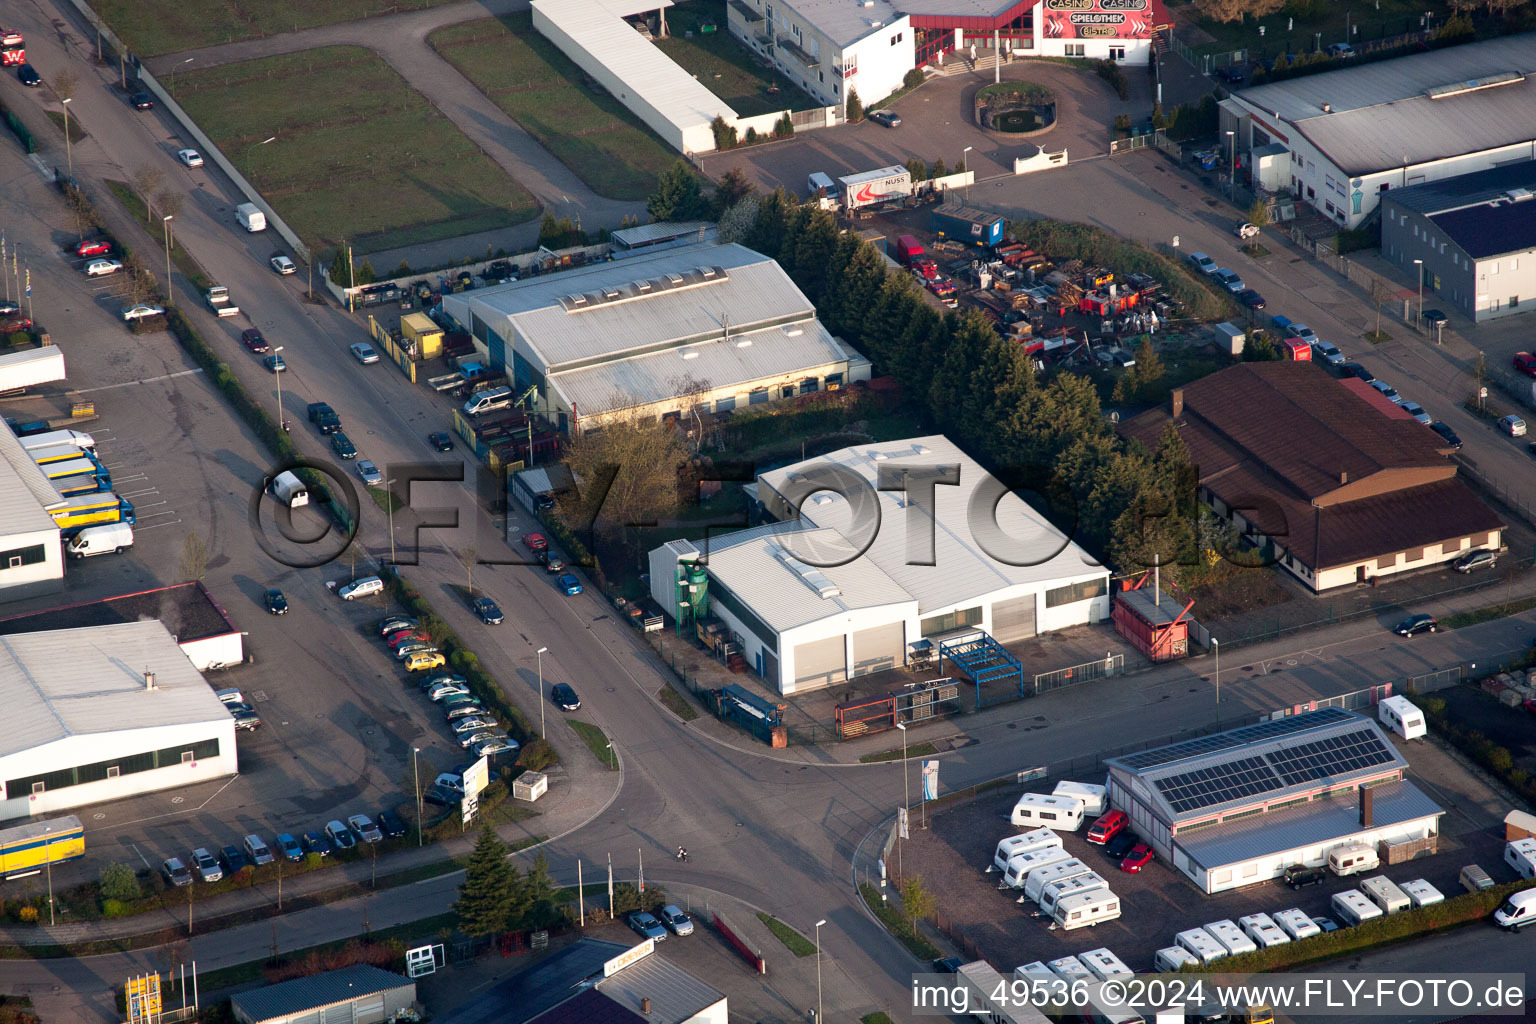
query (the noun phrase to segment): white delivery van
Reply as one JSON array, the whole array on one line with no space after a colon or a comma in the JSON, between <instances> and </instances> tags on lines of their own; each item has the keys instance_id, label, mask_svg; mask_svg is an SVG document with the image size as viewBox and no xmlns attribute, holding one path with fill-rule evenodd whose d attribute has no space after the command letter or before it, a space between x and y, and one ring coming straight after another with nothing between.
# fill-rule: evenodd
<instances>
[{"instance_id":1,"label":"white delivery van","mask_svg":"<svg viewBox=\"0 0 1536 1024\"><path fill-rule=\"evenodd\" d=\"M1107 810L1107 795L1105 786L1071 781L1062 781L1057 784L1052 795L1061 796L1078 799L1083 805L1083 812L1086 817L1097 817Z\"/></svg>"},{"instance_id":2,"label":"white delivery van","mask_svg":"<svg viewBox=\"0 0 1536 1024\"><path fill-rule=\"evenodd\" d=\"M308 504L309 498L306 486L292 471L285 471L275 476L268 487L268 492L291 508L297 508Z\"/></svg>"},{"instance_id":3,"label":"white delivery van","mask_svg":"<svg viewBox=\"0 0 1536 1024\"><path fill-rule=\"evenodd\" d=\"M1073 930L1083 927L1092 927L1102 922L1118 919L1121 915L1121 899L1105 888L1066 897L1056 905L1052 919L1062 930Z\"/></svg>"},{"instance_id":4,"label":"white delivery van","mask_svg":"<svg viewBox=\"0 0 1536 1024\"><path fill-rule=\"evenodd\" d=\"M996 849L993 863L997 870L1006 870L1008 864L1014 857L1036 850L1052 846L1059 847L1063 844L1061 840L1052 830L1043 828L1000 840Z\"/></svg>"},{"instance_id":5,"label":"white delivery van","mask_svg":"<svg viewBox=\"0 0 1536 1024\"><path fill-rule=\"evenodd\" d=\"M1078 958L1098 980L1107 981L1117 978L1130 978L1134 974L1125 963L1108 948L1100 948L1079 954Z\"/></svg>"},{"instance_id":6,"label":"white delivery van","mask_svg":"<svg viewBox=\"0 0 1536 1024\"><path fill-rule=\"evenodd\" d=\"M66 550L69 556L77 559L96 555L116 553L134 545L133 527L125 521L89 527L83 530L67 543Z\"/></svg>"},{"instance_id":7,"label":"white delivery van","mask_svg":"<svg viewBox=\"0 0 1536 1024\"><path fill-rule=\"evenodd\" d=\"M1075 956L1067 956L1047 962L1047 967L1058 977L1074 980L1081 979L1087 981L1095 980L1091 971Z\"/></svg>"},{"instance_id":8,"label":"white delivery van","mask_svg":"<svg viewBox=\"0 0 1536 1024\"><path fill-rule=\"evenodd\" d=\"M1202 928L1192 928L1175 934L1175 943L1189 952L1202 964L1208 964L1228 955L1227 949L1218 941Z\"/></svg>"},{"instance_id":9,"label":"white delivery van","mask_svg":"<svg viewBox=\"0 0 1536 1024\"><path fill-rule=\"evenodd\" d=\"M57 445L72 445L83 451L94 453L96 445L91 435L80 431L65 429L20 437L19 440L24 450L28 452Z\"/></svg>"},{"instance_id":10,"label":"white delivery van","mask_svg":"<svg viewBox=\"0 0 1536 1024\"><path fill-rule=\"evenodd\" d=\"M1328 868L1337 875L1343 877L1379 868L1379 858L1375 849L1367 844L1355 843L1337 847L1328 853Z\"/></svg>"},{"instance_id":11,"label":"white delivery van","mask_svg":"<svg viewBox=\"0 0 1536 1024\"><path fill-rule=\"evenodd\" d=\"M1186 949L1180 946L1172 946L1157 950L1154 955L1153 968L1155 972L1178 972L1185 964L1197 964L1202 962ZM1183 1017L1180 1013L1179 1022L1183 1022Z\"/></svg>"},{"instance_id":12,"label":"white delivery van","mask_svg":"<svg viewBox=\"0 0 1536 1024\"><path fill-rule=\"evenodd\" d=\"M1239 918L1238 924L1246 935L1262 949L1291 942L1290 937L1267 913L1256 913Z\"/></svg>"},{"instance_id":13,"label":"white delivery van","mask_svg":"<svg viewBox=\"0 0 1536 1024\"><path fill-rule=\"evenodd\" d=\"M1536 890L1528 890L1512 893L1506 901L1494 912L1494 919L1497 924L1513 932L1520 930L1536 922Z\"/></svg>"},{"instance_id":14,"label":"white delivery van","mask_svg":"<svg viewBox=\"0 0 1536 1024\"><path fill-rule=\"evenodd\" d=\"M1378 705L1378 717L1381 723L1404 738L1410 740L1424 737L1427 733L1427 727L1423 713L1404 696L1391 696L1383 699Z\"/></svg>"},{"instance_id":15,"label":"white delivery van","mask_svg":"<svg viewBox=\"0 0 1536 1024\"><path fill-rule=\"evenodd\" d=\"M1504 854L1504 861L1523 878L1530 879L1536 876L1536 839L1527 838L1507 842Z\"/></svg>"},{"instance_id":16,"label":"white delivery van","mask_svg":"<svg viewBox=\"0 0 1536 1024\"><path fill-rule=\"evenodd\" d=\"M1417 879L1401 883L1400 887L1408 896L1414 907L1421 907L1444 902L1444 895L1435 887L1424 879Z\"/></svg>"},{"instance_id":17,"label":"white delivery van","mask_svg":"<svg viewBox=\"0 0 1536 1024\"><path fill-rule=\"evenodd\" d=\"M467 415L473 416L500 409L508 408L512 405L513 393L510 387L500 386L487 389L474 395L463 404L463 409Z\"/></svg>"},{"instance_id":18,"label":"white delivery van","mask_svg":"<svg viewBox=\"0 0 1536 1024\"><path fill-rule=\"evenodd\" d=\"M838 187L831 177L824 172L818 171L809 173L807 181L807 188L809 196L814 198L818 191L824 190L827 197L834 200L838 199Z\"/></svg>"},{"instance_id":19,"label":"white delivery van","mask_svg":"<svg viewBox=\"0 0 1536 1024\"><path fill-rule=\"evenodd\" d=\"M1289 936L1295 940L1308 938L1321 933L1321 929L1308 914L1298 908L1292 908L1278 912L1273 915L1274 922Z\"/></svg>"},{"instance_id":20,"label":"white delivery van","mask_svg":"<svg viewBox=\"0 0 1536 1024\"><path fill-rule=\"evenodd\" d=\"M1047 827L1060 830L1075 831L1080 828L1084 819L1083 803L1074 798L1035 793L1025 793L1016 803L1009 818L1016 827Z\"/></svg>"},{"instance_id":21,"label":"white delivery van","mask_svg":"<svg viewBox=\"0 0 1536 1024\"><path fill-rule=\"evenodd\" d=\"M1045 847L1015 857L1005 870L1001 887L1020 888L1025 887L1029 874L1033 871L1070 858L1070 854L1061 847Z\"/></svg>"},{"instance_id":22,"label":"white delivery van","mask_svg":"<svg viewBox=\"0 0 1536 1024\"><path fill-rule=\"evenodd\" d=\"M1038 902L1043 913L1048 916L1053 915L1056 907L1065 898L1076 894L1109 889L1107 880L1094 872L1089 873L1049 883L1043 887Z\"/></svg>"},{"instance_id":23,"label":"white delivery van","mask_svg":"<svg viewBox=\"0 0 1536 1024\"><path fill-rule=\"evenodd\" d=\"M1234 955L1256 951L1258 947L1231 919L1223 919L1203 925L1203 929L1219 942L1230 953Z\"/></svg>"},{"instance_id":24,"label":"white delivery van","mask_svg":"<svg viewBox=\"0 0 1536 1024\"><path fill-rule=\"evenodd\" d=\"M1412 901L1405 891L1382 874L1363 880L1358 888L1384 912L1389 915L1407 909L1412 905Z\"/></svg>"},{"instance_id":25,"label":"white delivery van","mask_svg":"<svg viewBox=\"0 0 1536 1024\"><path fill-rule=\"evenodd\" d=\"M1058 881L1090 873L1091 869L1082 861L1075 857L1030 871L1026 880L1024 890L1024 897L1031 902L1038 902L1045 885Z\"/></svg>"},{"instance_id":26,"label":"white delivery van","mask_svg":"<svg viewBox=\"0 0 1536 1024\"><path fill-rule=\"evenodd\" d=\"M1359 890L1351 889L1336 894L1332 897L1331 904L1336 914L1348 925L1357 926L1363 922L1384 916L1382 910Z\"/></svg>"},{"instance_id":27,"label":"white delivery van","mask_svg":"<svg viewBox=\"0 0 1536 1024\"><path fill-rule=\"evenodd\" d=\"M249 232L259 232L265 230L267 226L264 213L253 204L245 203L237 206L235 213L237 222Z\"/></svg>"}]
</instances>

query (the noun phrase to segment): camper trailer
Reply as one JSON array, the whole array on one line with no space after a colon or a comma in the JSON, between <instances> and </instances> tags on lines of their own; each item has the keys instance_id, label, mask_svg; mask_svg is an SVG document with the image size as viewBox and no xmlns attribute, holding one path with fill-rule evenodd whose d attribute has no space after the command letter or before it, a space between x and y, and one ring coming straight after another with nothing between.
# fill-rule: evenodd
<instances>
[{"instance_id":1,"label":"camper trailer","mask_svg":"<svg viewBox=\"0 0 1536 1024\"><path fill-rule=\"evenodd\" d=\"M1246 935L1262 948L1289 943L1291 939L1267 913L1256 913L1239 918L1238 924Z\"/></svg>"},{"instance_id":2,"label":"camper trailer","mask_svg":"<svg viewBox=\"0 0 1536 1024\"><path fill-rule=\"evenodd\" d=\"M1051 883L1091 873L1091 869L1081 860L1074 857L1030 871L1024 889L1024 897L1031 902L1038 902L1045 886Z\"/></svg>"},{"instance_id":3,"label":"camper trailer","mask_svg":"<svg viewBox=\"0 0 1536 1024\"><path fill-rule=\"evenodd\" d=\"M1404 890L1382 874L1363 880L1360 884L1360 890L1384 912L1390 915L1409 908L1413 903Z\"/></svg>"},{"instance_id":4,"label":"camper trailer","mask_svg":"<svg viewBox=\"0 0 1536 1024\"><path fill-rule=\"evenodd\" d=\"M1121 915L1121 900L1106 888L1065 897L1056 904L1052 919L1062 930L1073 930L1083 927L1092 927L1102 922L1118 919Z\"/></svg>"},{"instance_id":5,"label":"camper trailer","mask_svg":"<svg viewBox=\"0 0 1536 1024\"><path fill-rule=\"evenodd\" d=\"M1223 919L1203 925L1203 929L1219 942L1228 952L1234 955L1256 951L1258 947L1231 919Z\"/></svg>"},{"instance_id":6,"label":"camper trailer","mask_svg":"<svg viewBox=\"0 0 1536 1024\"><path fill-rule=\"evenodd\" d=\"M1381 723L1407 740L1422 738L1428 733L1423 713L1404 696L1393 696L1382 699L1378 705L1378 718Z\"/></svg>"},{"instance_id":7,"label":"camper trailer","mask_svg":"<svg viewBox=\"0 0 1536 1024\"><path fill-rule=\"evenodd\" d=\"M1093 872L1053 882L1043 887L1038 901L1042 912L1048 916L1053 915L1061 901L1073 895L1108 889L1108 883L1103 877Z\"/></svg>"},{"instance_id":8,"label":"camper trailer","mask_svg":"<svg viewBox=\"0 0 1536 1024\"><path fill-rule=\"evenodd\" d=\"M1017 827L1036 828L1043 827L1074 832L1081 827L1085 814L1082 802L1074 798L1036 793L1027 793L1019 798L1012 811L1010 821Z\"/></svg>"},{"instance_id":9,"label":"camper trailer","mask_svg":"<svg viewBox=\"0 0 1536 1024\"><path fill-rule=\"evenodd\" d=\"M1202 928L1192 928L1175 934L1175 943L1189 952L1202 964L1208 964L1228 955L1228 949Z\"/></svg>"},{"instance_id":10,"label":"camper trailer","mask_svg":"<svg viewBox=\"0 0 1536 1024\"><path fill-rule=\"evenodd\" d=\"M1091 981L1096 979L1086 965L1075 956L1067 956L1047 962L1047 966L1056 976L1073 981L1078 980Z\"/></svg>"},{"instance_id":11,"label":"camper trailer","mask_svg":"<svg viewBox=\"0 0 1536 1024\"><path fill-rule=\"evenodd\" d=\"M1298 940L1311 937L1320 933L1321 929L1306 912L1298 908L1293 908L1277 912L1273 916L1273 920L1291 939Z\"/></svg>"},{"instance_id":12,"label":"camper trailer","mask_svg":"<svg viewBox=\"0 0 1536 1024\"><path fill-rule=\"evenodd\" d=\"M1080 954L1078 958L1098 980L1107 981L1117 978L1130 978L1134 974L1125 963L1108 948L1100 948Z\"/></svg>"},{"instance_id":13,"label":"camper trailer","mask_svg":"<svg viewBox=\"0 0 1536 1024\"><path fill-rule=\"evenodd\" d=\"M1107 810L1107 793L1106 786L1068 781L1062 781L1057 784L1052 795L1078 799L1083 805L1083 813L1085 817L1097 817Z\"/></svg>"},{"instance_id":14,"label":"camper trailer","mask_svg":"<svg viewBox=\"0 0 1536 1024\"><path fill-rule=\"evenodd\" d=\"M1507 842L1504 854L1504 861L1519 874L1521 878L1530 879L1536 876L1536 840L1528 838Z\"/></svg>"},{"instance_id":15,"label":"camper trailer","mask_svg":"<svg viewBox=\"0 0 1536 1024\"><path fill-rule=\"evenodd\" d=\"M1020 888L1025 886L1029 874L1033 871L1070 858L1070 853L1057 846L1038 849L1015 857L1005 870L1001 887Z\"/></svg>"},{"instance_id":16,"label":"camper trailer","mask_svg":"<svg viewBox=\"0 0 1536 1024\"><path fill-rule=\"evenodd\" d=\"M1379 858L1375 849L1369 845L1358 843L1339 846L1328 853L1328 866L1339 878L1376 869L1379 865Z\"/></svg>"},{"instance_id":17,"label":"camper trailer","mask_svg":"<svg viewBox=\"0 0 1536 1024\"><path fill-rule=\"evenodd\" d=\"M994 855L994 865L999 871L1006 870L1008 864L1014 857L1050 846L1061 847L1062 840L1050 829L1042 828L1004 839L999 842Z\"/></svg>"},{"instance_id":18,"label":"camper trailer","mask_svg":"<svg viewBox=\"0 0 1536 1024\"><path fill-rule=\"evenodd\" d=\"M1153 968L1155 972L1177 972L1187 964L1196 964L1201 963L1200 959L1181 946L1172 946L1157 950L1154 955ZM1183 1020L1182 1013L1179 1019Z\"/></svg>"},{"instance_id":19,"label":"camper trailer","mask_svg":"<svg viewBox=\"0 0 1536 1024\"><path fill-rule=\"evenodd\" d=\"M1359 890L1351 889L1336 894L1332 897L1331 904L1336 914L1346 923L1352 926L1357 926L1365 921L1383 916L1383 911Z\"/></svg>"},{"instance_id":20,"label":"camper trailer","mask_svg":"<svg viewBox=\"0 0 1536 1024\"><path fill-rule=\"evenodd\" d=\"M1410 900L1415 908L1432 905L1443 902L1445 897L1437 888L1422 878L1401 883L1400 887Z\"/></svg>"}]
</instances>

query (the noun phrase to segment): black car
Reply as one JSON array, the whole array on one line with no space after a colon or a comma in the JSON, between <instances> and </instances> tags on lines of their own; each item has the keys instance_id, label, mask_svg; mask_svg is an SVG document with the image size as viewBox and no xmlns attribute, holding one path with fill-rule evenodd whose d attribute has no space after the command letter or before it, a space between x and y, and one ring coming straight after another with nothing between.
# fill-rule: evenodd
<instances>
[{"instance_id":1,"label":"black car","mask_svg":"<svg viewBox=\"0 0 1536 1024\"><path fill-rule=\"evenodd\" d=\"M409 830L403 820L393 813L386 810L379 813L376 820L377 825L387 838L399 838L405 836Z\"/></svg>"},{"instance_id":2,"label":"black car","mask_svg":"<svg viewBox=\"0 0 1536 1024\"><path fill-rule=\"evenodd\" d=\"M494 601L487 597L480 597L473 600L473 609L484 624L491 625L501 624L504 618L502 611Z\"/></svg>"},{"instance_id":3,"label":"black car","mask_svg":"<svg viewBox=\"0 0 1536 1024\"><path fill-rule=\"evenodd\" d=\"M1321 884L1327 880L1327 874L1325 870L1319 867L1298 866L1288 867L1284 873L1284 883L1293 889L1299 889L1306 886Z\"/></svg>"},{"instance_id":4,"label":"black car","mask_svg":"<svg viewBox=\"0 0 1536 1024\"><path fill-rule=\"evenodd\" d=\"M1421 316L1425 324L1432 327L1442 327L1448 323L1448 318L1441 310L1432 308L1423 310Z\"/></svg>"},{"instance_id":5,"label":"black car","mask_svg":"<svg viewBox=\"0 0 1536 1024\"><path fill-rule=\"evenodd\" d=\"M332 851L333 845L327 836L321 832L312 830L304 832L301 839L304 850L308 853L316 853L323 857L328 856Z\"/></svg>"},{"instance_id":6,"label":"black car","mask_svg":"<svg viewBox=\"0 0 1536 1024\"><path fill-rule=\"evenodd\" d=\"M1397 625L1393 630L1397 635L1410 638L1422 632L1435 632L1438 628L1438 624L1435 618L1426 614L1418 614L1410 617Z\"/></svg>"},{"instance_id":7,"label":"black car","mask_svg":"<svg viewBox=\"0 0 1536 1024\"><path fill-rule=\"evenodd\" d=\"M1105 854L1110 858L1117 861L1123 859L1131 850L1135 846L1142 842L1140 837L1129 829L1123 829L1108 841L1104 847Z\"/></svg>"},{"instance_id":8,"label":"black car","mask_svg":"<svg viewBox=\"0 0 1536 1024\"><path fill-rule=\"evenodd\" d=\"M1237 293L1235 297L1242 305L1253 310L1263 310L1267 305L1262 295L1252 288L1245 288Z\"/></svg>"},{"instance_id":9,"label":"black car","mask_svg":"<svg viewBox=\"0 0 1536 1024\"><path fill-rule=\"evenodd\" d=\"M1216 69L1214 74L1219 81L1230 84L1242 84L1245 80L1245 71L1242 67L1234 66L1225 66Z\"/></svg>"},{"instance_id":10,"label":"black car","mask_svg":"<svg viewBox=\"0 0 1536 1024\"><path fill-rule=\"evenodd\" d=\"M31 87L37 87L41 85L42 81L41 77L35 69L28 63L23 63L17 69L17 75L19 80L24 86Z\"/></svg>"},{"instance_id":11,"label":"black car","mask_svg":"<svg viewBox=\"0 0 1536 1024\"><path fill-rule=\"evenodd\" d=\"M9 317L20 313L21 309L20 305L11 301L0 300L0 317Z\"/></svg>"},{"instance_id":12,"label":"black car","mask_svg":"<svg viewBox=\"0 0 1536 1024\"><path fill-rule=\"evenodd\" d=\"M562 711L575 711L580 709L581 705L579 697L572 687L564 683L560 683L553 686L551 693L551 700Z\"/></svg>"},{"instance_id":13,"label":"black car","mask_svg":"<svg viewBox=\"0 0 1536 1024\"><path fill-rule=\"evenodd\" d=\"M276 588L270 588L264 592L264 604L269 613L275 615L281 615L286 613L288 609L288 604L281 590Z\"/></svg>"},{"instance_id":14,"label":"black car","mask_svg":"<svg viewBox=\"0 0 1536 1024\"><path fill-rule=\"evenodd\" d=\"M1362 365L1357 363L1349 362L1339 364L1339 369L1343 371L1346 376L1351 376L1361 380L1368 384L1376 379L1373 374Z\"/></svg>"},{"instance_id":15,"label":"black car","mask_svg":"<svg viewBox=\"0 0 1536 1024\"><path fill-rule=\"evenodd\" d=\"M130 101L133 106L136 110L145 111L153 109L154 105L153 97L147 92L140 91L132 94Z\"/></svg>"},{"instance_id":16,"label":"black car","mask_svg":"<svg viewBox=\"0 0 1536 1024\"><path fill-rule=\"evenodd\" d=\"M429 434L427 438L428 442L439 452L448 452L454 450L454 444L451 435L445 432L435 432Z\"/></svg>"},{"instance_id":17,"label":"black car","mask_svg":"<svg viewBox=\"0 0 1536 1024\"><path fill-rule=\"evenodd\" d=\"M339 431L331 435L331 445L335 453L342 459L346 460L356 458L357 450L345 433Z\"/></svg>"},{"instance_id":18,"label":"black car","mask_svg":"<svg viewBox=\"0 0 1536 1024\"><path fill-rule=\"evenodd\" d=\"M438 806L454 806L461 802L461 795L456 791L448 787L438 785L434 785L423 794L423 799L426 803Z\"/></svg>"},{"instance_id":19,"label":"black car","mask_svg":"<svg viewBox=\"0 0 1536 1024\"><path fill-rule=\"evenodd\" d=\"M932 960L931 965L933 972L938 973L957 974L964 961L957 957L943 957Z\"/></svg>"},{"instance_id":20,"label":"black car","mask_svg":"<svg viewBox=\"0 0 1536 1024\"><path fill-rule=\"evenodd\" d=\"M868 113L867 117L871 121L889 128L895 128L900 126L902 122L901 118L895 112L887 110L876 110Z\"/></svg>"},{"instance_id":21,"label":"black car","mask_svg":"<svg viewBox=\"0 0 1536 1024\"><path fill-rule=\"evenodd\" d=\"M1440 421L1437 421L1430 424L1430 429L1434 431L1442 437L1448 445L1454 449L1460 449L1462 446L1462 441L1452 428Z\"/></svg>"},{"instance_id":22,"label":"black car","mask_svg":"<svg viewBox=\"0 0 1536 1024\"><path fill-rule=\"evenodd\" d=\"M232 875L249 865L249 861L245 854L237 845L232 844L223 847L221 851L221 859L228 874Z\"/></svg>"},{"instance_id":23,"label":"black car","mask_svg":"<svg viewBox=\"0 0 1536 1024\"><path fill-rule=\"evenodd\" d=\"M236 730L254 731L262 726L262 721L257 713L251 712L238 713L233 716Z\"/></svg>"}]
</instances>

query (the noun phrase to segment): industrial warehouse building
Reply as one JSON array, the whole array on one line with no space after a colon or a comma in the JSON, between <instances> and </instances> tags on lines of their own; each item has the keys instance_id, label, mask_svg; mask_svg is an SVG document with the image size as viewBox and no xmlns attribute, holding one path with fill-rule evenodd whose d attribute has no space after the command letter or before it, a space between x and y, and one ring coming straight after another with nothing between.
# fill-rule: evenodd
<instances>
[{"instance_id":1,"label":"industrial warehouse building","mask_svg":"<svg viewBox=\"0 0 1536 1024\"><path fill-rule=\"evenodd\" d=\"M197 670L208 671L240 665L244 661L243 636L226 611L211 595L199 580L175 585L0 619L0 636L126 623L155 619L161 622Z\"/></svg>"},{"instance_id":2,"label":"industrial warehouse building","mask_svg":"<svg viewBox=\"0 0 1536 1024\"><path fill-rule=\"evenodd\" d=\"M1525 161L1401 189L1393 189L1382 200L1381 254L1415 279L1422 274L1424 288L1437 294L1443 302L1478 322L1527 312L1536 307L1536 160Z\"/></svg>"},{"instance_id":3,"label":"industrial warehouse building","mask_svg":"<svg viewBox=\"0 0 1536 1024\"><path fill-rule=\"evenodd\" d=\"M234 719L160 622L141 622L0 636L0 706L6 710L8 739L0 741L0 820L54 813L69 808L231 776L238 770Z\"/></svg>"},{"instance_id":4,"label":"industrial warehouse building","mask_svg":"<svg viewBox=\"0 0 1536 1024\"><path fill-rule=\"evenodd\" d=\"M671 614L714 615L739 637L747 663L782 693L792 693L907 664L909 645L921 640L983 631L1002 643L1105 618L1108 613L1108 571L942 435L858 445L758 476L755 493L765 516L779 521L721 537L670 542L650 552L652 597ZM703 580L706 608L681 609L681 602L697 599ZM879 491L881 483L910 489ZM996 502L995 521L983 511Z\"/></svg>"},{"instance_id":5,"label":"industrial warehouse building","mask_svg":"<svg viewBox=\"0 0 1536 1024\"><path fill-rule=\"evenodd\" d=\"M1337 708L1324 708L1107 760L1109 803L1132 818L1132 826L1164 860L1209 894L1277 878L1292 865L1321 866L1331 850L1343 845L1409 842L1437 836L1441 808L1404 776L1407 764L1374 720Z\"/></svg>"},{"instance_id":6,"label":"industrial warehouse building","mask_svg":"<svg viewBox=\"0 0 1536 1024\"><path fill-rule=\"evenodd\" d=\"M1343 227L1358 228L1377 208L1382 197L1393 190L1532 158L1536 134L1536 35L1527 32L1238 90L1221 104L1221 129L1236 131L1236 147L1246 150L1278 146L1262 187L1272 192L1284 187Z\"/></svg>"},{"instance_id":7,"label":"industrial warehouse building","mask_svg":"<svg viewBox=\"0 0 1536 1024\"><path fill-rule=\"evenodd\" d=\"M231 999L232 1012L239 1024L377 1024L395 1019L397 1011L416 1007L416 983L412 980L371 965L354 965L235 994Z\"/></svg>"},{"instance_id":8,"label":"industrial warehouse building","mask_svg":"<svg viewBox=\"0 0 1536 1024\"><path fill-rule=\"evenodd\" d=\"M48 510L62 505L65 501L13 432L8 427L0 429L0 604L63 590L64 566L60 530Z\"/></svg>"},{"instance_id":9,"label":"industrial warehouse building","mask_svg":"<svg viewBox=\"0 0 1536 1024\"><path fill-rule=\"evenodd\" d=\"M515 380L518 390L537 385L540 411L561 430L576 434L618 418L676 416L725 411L833 388L870 377L870 362L825 330L812 304L774 260L739 245L703 244L674 248L474 291L442 296L444 309L469 330L483 358Z\"/></svg>"},{"instance_id":10,"label":"industrial warehouse building","mask_svg":"<svg viewBox=\"0 0 1536 1024\"><path fill-rule=\"evenodd\" d=\"M1459 479L1442 438L1412 418L1387 414L1318 365L1308 362L1240 363L1173 391L1169 408L1149 411L1120 424L1121 433L1154 448L1170 421L1176 425L1198 474L1199 498L1228 519L1262 553L1316 592L1445 563L1473 549L1501 549L1503 521Z\"/></svg>"}]
</instances>

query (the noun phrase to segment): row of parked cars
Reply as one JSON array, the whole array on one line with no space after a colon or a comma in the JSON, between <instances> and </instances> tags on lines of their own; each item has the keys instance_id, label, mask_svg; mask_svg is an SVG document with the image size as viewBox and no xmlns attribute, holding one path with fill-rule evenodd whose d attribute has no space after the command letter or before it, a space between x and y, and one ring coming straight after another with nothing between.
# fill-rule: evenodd
<instances>
[{"instance_id":1,"label":"row of parked cars","mask_svg":"<svg viewBox=\"0 0 1536 1024\"><path fill-rule=\"evenodd\" d=\"M302 862L311 852L324 858L337 850L352 850L362 844L380 843L386 838L402 838L409 831L403 820L389 811L381 811L376 820L365 814L353 814L345 820L332 820L321 830L306 831L298 838L289 833L279 833L270 844L259 834L247 834L240 843L223 846L217 853L206 847L194 848L186 860L174 856L162 861L161 872L168 884L176 887L191 885L195 880L210 883L219 882L226 874L233 875L247 867L259 867L273 863L279 858L290 863Z\"/></svg>"},{"instance_id":2,"label":"row of parked cars","mask_svg":"<svg viewBox=\"0 0 1536 1024\"><path fill-rule=\"evenodd\" d=\"M442 708L449 729L462 748L472 752L476 757L517 752L519 743L510 737L495 716L470 690L464 677L450 674L432 674L423 678L420 685L423 694ZM417 620L401 616L391 616L379 623L379 634L382 640L407 667L428 660L435 661L434 667L442 667L446 662Z\"/></svg>"}]
</instances>

